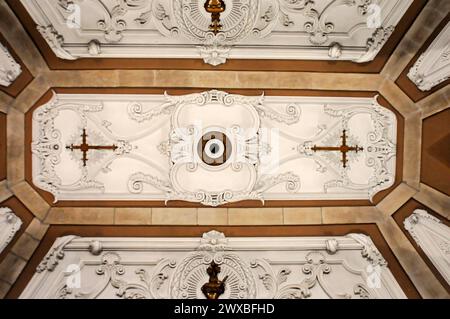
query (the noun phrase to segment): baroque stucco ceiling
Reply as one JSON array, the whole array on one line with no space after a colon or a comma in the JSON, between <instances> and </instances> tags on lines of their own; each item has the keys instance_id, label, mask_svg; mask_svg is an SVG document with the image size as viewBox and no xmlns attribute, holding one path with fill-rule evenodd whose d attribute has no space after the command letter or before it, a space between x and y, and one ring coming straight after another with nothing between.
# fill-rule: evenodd
<instances>
[{"instance_id":1,"label":"baroque stucco ceiling","mask_svg":"<svg viewBox=\"0 0 450 319\"><path fill-rule=\"evenodd\" d=\"M448 22L449 2L444 0L414 1L412 7L415 11L398 24L391 37L372 62L358 64L349 61L303 60L241 60L232 58L224 64L216 67L206 64L200 59L143 59L83 58L73 61L63 60L54 54L18 1L13 0L0 3L0 39L21 67L21 73L9 87L1 87L0 104L2 130L0 144L2 148L0 194L1 206L11 208L23 221L21 228L0 256L0 296L17 297L31 277L37 264L50 247L56 237L72 232L86 236L126 236L141 235L154 236L165 229L169 232L184 233L177 226L189 226L193 229L189 236L197 236L207 229L231 226L239 226L251 236L253 230L244 227L271 225L281 237L284 231L299 234L319 235L328 232L337 236L356 231L369 232L364 225L371 224L377 230L370 230L371 236L380 238L376 243L379 249L391 251L399 262L398 266L421 297L428 298L448 297L449 289L432 264L404 229L403 220L417 208L425 209L448 225L450 207L448 154L444 151L448 143L448 109L450 102L448 81L444 81L428 91L421 91L408 76L408 72L417 62ZM264 92L270 96L349 96L362 97L379 95L387 106L395 112L399 121L397 174L395 184L373 201L301 201L291 205L268 204L264 206L249 203L213 208L179 202L155 205L117 202L55 203L49 195L41 192L32 183L29 162L31 140L30 123L32 110L50 100L53 93L160 94L165 90L174 95L205 91L215 89L255 96ZM92 225L97 225L97 233L93 233ZM286 230L290 227L299 227L294 230ZM140 227L132 229L128 225Z\"/></svg>"}]
</instances>

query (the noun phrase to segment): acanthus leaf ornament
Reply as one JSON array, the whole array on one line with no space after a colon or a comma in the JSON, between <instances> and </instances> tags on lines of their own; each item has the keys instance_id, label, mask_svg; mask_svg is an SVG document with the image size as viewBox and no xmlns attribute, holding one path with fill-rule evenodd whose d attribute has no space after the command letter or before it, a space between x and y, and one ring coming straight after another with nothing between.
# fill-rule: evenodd
<instances>
[{"instance_id":1,"label":"acanthus leaf ornament","mask_svg":"<svg viewBox=\"0 0 450 319\"><path fill-rule=\"evenodd\" d=\"M37 29L43 37L47 42L57 57L68 60L76 60L76 58L64 48L64 37L60 34L58 32L51 24L47 26L37 26Z\"/></svg>"}]
</instances>

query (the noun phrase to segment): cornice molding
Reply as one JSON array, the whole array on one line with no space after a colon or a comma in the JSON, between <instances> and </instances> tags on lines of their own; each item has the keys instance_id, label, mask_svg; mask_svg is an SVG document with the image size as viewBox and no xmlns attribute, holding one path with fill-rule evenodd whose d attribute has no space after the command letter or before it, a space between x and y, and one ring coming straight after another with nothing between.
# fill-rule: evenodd
<instances>
[{"instance_id":1,"label":"cornice molding","mask_svg":"<svg viewBox=\"0 0 450 319\"><path fill-rule=\"evenodd\" d=\"M423 52L415 63L410 69L407 75L410 80L422 91L429 91L429 90L450 78L450 21L438 35L427 49Z\"/></svg>"},{"instance_id":2,"label":"cornice molding","mask_svg":"<svg viewBox=\"0 0 450 319\"><path fill-rule=\"evenodd\" d=\"M443 223L437 218L430 214L426 211L421 209L416 209L411 215L404 220L404 226L416 243L422 250L430 260L445 280L450 284L450 228Z\"/></svg>"}]
</instances>

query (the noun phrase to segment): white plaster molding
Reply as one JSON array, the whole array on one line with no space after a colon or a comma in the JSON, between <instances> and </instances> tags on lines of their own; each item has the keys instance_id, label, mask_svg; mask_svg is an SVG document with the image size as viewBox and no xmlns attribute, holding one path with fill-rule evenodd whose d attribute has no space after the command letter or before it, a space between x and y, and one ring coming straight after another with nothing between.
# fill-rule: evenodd
<instances>
[{"instance_id":1,"label":"white plaster molding","mask_svg":"<svg viewBox=\"0 0 450 319\"><path fill-rule=\"evenodd\" d=\"M6 87L10 86L21 73L22 72L20 64L16 62L8 50L4 45L0 43L0 85Z\"/></svg>"},{"instance_id":2,"label":"white plaster molding","mask_svg":"<svg viewBox=\"0 0 450 319\"><path fill-rule=\"evenodd\" d=\"M55 94L49 102L37 108L33 113L32 172L35 185L53 194L57 200L185 200L212 206L248 199L259 200L370 199L378 192L391 186L395 179L396 147L396 118L394 113L378 104L377 98L277 96L250 97L213 90L205 92L178 96L160 95L115 95ZM227 137L227 159L219 165L211 165L203 160L201 141L206 134L214 131ZM85 166L80 150L69 148L81 144L83 128L86 132L88 145L114 146L114 150L89 150ZM359 146L359 151L348 152L345 165L340 151L317 151L316 146L341 146L344 129L347 146Z\"/></svg>"},{"instance_id":3,"label":"white plaster molding","mask_svg":"<svg viewBox=\"0 0 450 319\"><path fill-rule=\"evenodd\" d=\"M76 298L99 299L103 298L186 299L205 299L200 289L208 280L206 269L213 260L221 267L220 278L228 275L225 292L220 299L256 299L309 298L318 299L402 298L406 297L382 257L369 237L361 234L351 234L347 236L327 237L228 237L218 231L211 231L198 238L81 238L70 236L59 238L50 250L43 263L45 267L40 267L27 286L20 298ZM51 265L48 270L49 261L55 261Z\"/></svg>"},{"instance_id":4,"label":"white plaster molding","mask_svg":"<svg viewBox=\"0 0 450 319\"><path fill-rule=\"evenodd\" d=\"M229 59L297 59L340 60L367 62L373 59L387 40L395 27L411 4L413 0L363 0L349 1L327 0L306 1L272 0L228 0L225 11L221 16L223 31L215 35L209 31L210 17L203 8L204 0L162 0L106 2L98 0L82 1L20 0L39 28L56 55L64 59L71 59L88 57L105 58L201 58L207 63L215 66L224 63Z\"/></svg>"},{"instance_id":5,"label":"white plaster molding","mask_svg":"<svg viewBox=\"0 0 450 319\"><path fill-rule=\"evenodd\" d=\"M404 220L405 229L409 232L417 244L424 252L445 280L450 284L450 228L443 223L437 218L430 214L426 211L421 209L416 209L411 215Z\"/></svg>"},{"instance_id":6,"label":"white plaster molding","mask_svg":"<svg viewBox=\"0 0 450 319\"><path fill-rule=\"evenodd\" d=\"M68 52L68 51L63 48L64 40L63 36L58 33L52 25L47 26L37 26L37 29L46 41L57 57L68 60L74 60L77 59Z\"/></svg>"},{"instance_id":7,"label":"white plaster molding","mask_svg":"<svg viewBox=\"0 0 450 319\"><path fill-rule=\"evenodd\" d=\"M20 218L14 214L12 210L6 207L2 207L0 210L0 254L4 250L7 245L11 242L17 232L21 228L22 222Z\"/></svg>"},{"instance_id":8,"label":"white plaster molding","mask_svg":"<svg viewBox=\"0 0 450 319\"><path fill-rule=\"evenodd\" d=\"M450 76L450 23L447 24L424 53L422 53L416 62L411 68L407 74L409 79L422 91L428 91L439 84L447 80Z\"/></svg>"}]
</instances>

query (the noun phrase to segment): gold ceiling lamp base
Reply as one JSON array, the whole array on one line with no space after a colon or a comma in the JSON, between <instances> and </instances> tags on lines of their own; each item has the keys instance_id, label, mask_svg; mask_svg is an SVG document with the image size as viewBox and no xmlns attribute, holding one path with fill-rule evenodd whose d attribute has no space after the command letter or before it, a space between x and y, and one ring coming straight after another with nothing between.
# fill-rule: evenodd
<instances>
[{"instance_id":1,"label":"gold ceiling lamp base","mask_svg":"<svg viewBox=\"0 0 450 319\"><path fill-rule=\"evenodd\" d=\"M222 269L213 260L210 265L207 269L207 272L209 276L209 281L202 286L201 290L207 299L212 300L217 300L225 291L225 283L228 277L227 275L223 280L218 280L218 275Z\"/></svg>"},{"instance_id":2,"label":"gold ceiling lamp base","mask_svg":"<svg viewBox=\"0 0 450 319\"><path fill-rule=\"evenodd\" d=\"M222 28L222 26L220 23L220 14L224 12L226 8L224 1L220 0L206 0L205 4L204 5L206 11L211 14L211 23L209 27L209 28L216 36L218 32L219 33Z\"/></svg>"}]
</instances>

